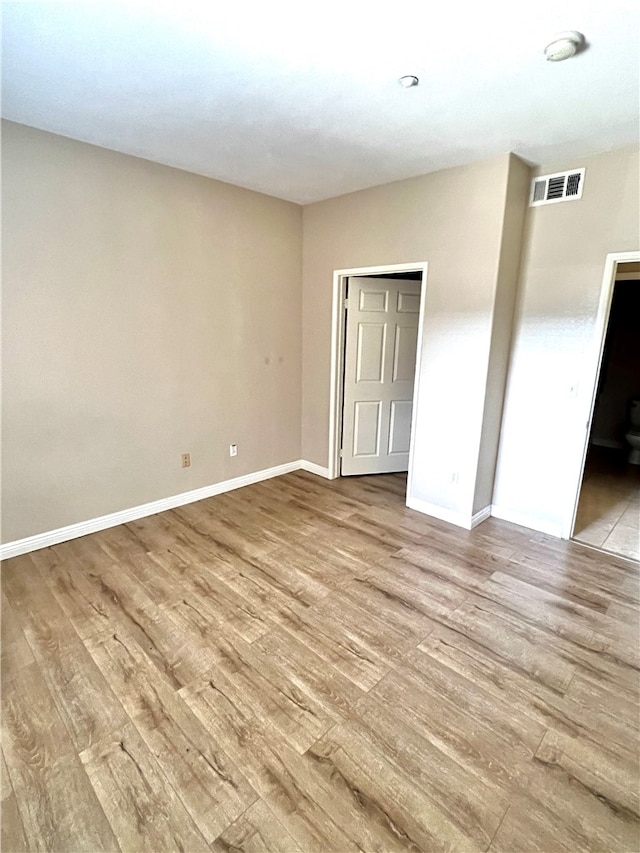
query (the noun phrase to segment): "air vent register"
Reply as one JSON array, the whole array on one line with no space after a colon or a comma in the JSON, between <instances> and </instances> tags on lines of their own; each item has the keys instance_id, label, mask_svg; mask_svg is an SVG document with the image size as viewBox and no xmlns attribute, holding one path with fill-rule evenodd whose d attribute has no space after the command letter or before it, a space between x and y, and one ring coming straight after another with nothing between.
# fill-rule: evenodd
<instances>
[{"instance_id":1,"label":"air vent register","mask_svg":"<svg viewBox=\"0 0 640 853\"><path fill-rule=\"evenodd\" d=\"M573 201L581 198L583 190L585 169L581 168L559 173L536 177L532 182L530 200L530 206L537 206L566 201Z\"/></svg>"}]
</instances>

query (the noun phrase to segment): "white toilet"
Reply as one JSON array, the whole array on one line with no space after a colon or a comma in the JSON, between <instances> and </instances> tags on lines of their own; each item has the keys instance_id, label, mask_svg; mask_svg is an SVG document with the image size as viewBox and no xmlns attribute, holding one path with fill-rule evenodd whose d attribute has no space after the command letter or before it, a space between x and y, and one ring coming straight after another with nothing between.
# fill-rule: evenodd
<instances>
[{"instance_id":1,"label":"white toilet","mask_svg":"<svg viewBox=\"0 0 640 853\"><path fill-rule=\"evenodd\" d=\"M625 434L625 438L630 448L628 463L636 465L640 465L640 398L634 398L630 404L630 410L629 429Z\"/></svg>"}]
</instances>

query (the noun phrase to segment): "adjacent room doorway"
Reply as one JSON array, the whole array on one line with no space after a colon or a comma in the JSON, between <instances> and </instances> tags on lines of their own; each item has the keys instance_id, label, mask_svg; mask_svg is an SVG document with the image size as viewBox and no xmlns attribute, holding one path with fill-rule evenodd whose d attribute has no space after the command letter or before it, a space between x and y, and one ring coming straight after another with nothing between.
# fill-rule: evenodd
<instances>
[{"instance_id":1,"label":"adjacent room doorway","mask_svg":"<svg viewBox=\"0 0 640 853\"><path fill-rule=\"evenodd\" d=\"M640 399L640 348L638 334L640 327L640 263L619 263L611 303L582 483L573 533L574 540L623 556L640 560L640 465L628 442L626 433L630 428L631 401Z\"/></svg>"},{"instance_id":2,"label":"adjacent room doorway","mask_svg":"<svg viewBox=\"0 0 640 853\"><path fill-rule=\"evenodd\" d=\"M333 302L329 477L408 471L407 496L411 495L414 429L419 388L419 369L425 297L427 263L416 263L335 271Z\"/></svg>"},{"instance_id":3,"label":"adjacent room doorway","mask_svg":"<svg viewBox=\"0 0 640 853\"><path fill-rule=\"evenodd\" d=\"M341 476L408 471L421 284L419 273L417 278L358 276L349 277L347 283L341 457Z\"/></svg>"},{"instance_id":4,"label":"adjacent room doorway","mask_svg":"<svg viewBox=\"0 0 640 853\"><path fill-rule=\"evenodd\" d=\"M584 411L586 430L580 442L580 456L575 483L575 490L567 523L563 534L563 538L575 538L582 542L626 556L638 558L637 547L638 536L635 532L635 549L622 539L625 523L624 512L614 517L619 502L615 487L612 494L608 493L612 484L610 473L605 476L606 493L599 491L597 479L601 479L602 458L607 450L606 446L613 435L619 440L624 433L624 404L617 416L620 422L610 436L604 434L610 431L610 424L603 431L602 422L610 419L611 412L606 412L606 419L599 411L598 424L593 423L606 366L606 346L616 279L637 277L640 251L608 254L606 261L599 308L596 323L591 361L585 379L589 390L588 409ZM592 446L595 432L602 433L598 442L602 447ZM609 536L618 525L620 543L616 545L615 536ZM624 445L620 444L623 467L627 467L625 462ZM638 392L627 389L632 396ZM581 502L579 517L577 511ZM612 518L616 523L611 525Z\"/></svg>"}]
</instances>

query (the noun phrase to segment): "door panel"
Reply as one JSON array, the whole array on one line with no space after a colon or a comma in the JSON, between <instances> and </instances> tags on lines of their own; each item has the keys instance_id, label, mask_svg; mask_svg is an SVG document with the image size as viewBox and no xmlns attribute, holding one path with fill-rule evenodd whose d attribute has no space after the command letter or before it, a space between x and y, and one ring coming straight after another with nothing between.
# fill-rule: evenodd
<instances>
[{"instance_id":1,"label":"door panel","mask_svg":"<svg viewBox=\"0 0 640 853\"><path fill-rule=\"evenodd\" d=\"M364 289L360 291L360 296L359 301L360 311L373 311L378 312L387 310L387 302L388 294L386 293L372 291Z\"/></svg>"},{"instance_id":2,"label":"door panel","mask_svg":"<svg viewBox=\"0 0 640 853\"><path fill-rule=\"evenodd\" d=\"M402 381L414 383L415 368L417 344L417 326L396 325L393 369L392 380L394 382Z\"/></svg>"},{"instance_id":3,"label":"door panel","mask_svg":"<svg viewBox=\"0 0 640 853\"><path fill-rule=\"evenodd\" d=\"M409 313L416 314L419 312L420 298L420 293L418 289L418 293L402 291L399 291L397 295L397 307L398 313ZM412 284L416 284L416 282L411 282Z\"/></svg>"},{"instance_id":4,"label":"door panel","mask_svg":"<svg viewBox=\"0 0 640 853\"><path fill-rule=\"evenodd\" d=\"M385 349L385 324L359 323L357 331L358 336L357 351L356 382L374 382L383 383L383 368Z\"/></svg>"},{"instance_id":5,"label":"door panel","mask_svg":"<svg viewBox=\"0 0 640 853\"><path fill-rule=\"evenodd\" d=\"M349 280L345 345L345 367L343 413L342 476L407 470L408 464L421 284L417 281L396 279L354 277Z\"/></svg>"},{"instance_id":6,"label":"door panel","mask_svg":"<svg viewBox=\"0 0 640 853\"><path fill-rule=\"evenodd\" d=\"M412 408L412 401L392 401L391 408L388 454L408 454L410 443L410 435Z\"/></svg>"},{"instance_id":7,"label":"door panel","mask_svg":"<svg viewBox=\"0 0 640 853\"><path fill-rule=\"evenodd\" d=\"M355 421L354 428L354 445L353 452L355 457L377 457L379 450L381 404L377 402L356 402L354 414Z\"/></svg>"}]
</instances>

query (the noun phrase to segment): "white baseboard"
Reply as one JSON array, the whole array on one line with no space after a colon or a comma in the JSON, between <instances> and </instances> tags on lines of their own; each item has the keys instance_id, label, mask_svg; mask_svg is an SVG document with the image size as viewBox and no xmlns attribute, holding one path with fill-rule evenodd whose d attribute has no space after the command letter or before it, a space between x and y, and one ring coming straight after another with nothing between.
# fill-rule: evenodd
<instances>
[{"instance_id":1,"label":"white baseboard","mask_svg":"<svg viewBox=\"0 0 640 853\"><path fill-rule=\"evenodd\" d=\"M302 470L330 480L329 469L305 460L291 462L144 504L0 545L0 559L7 559L142 518L275 477L298 470ZM475 527L491 515L529 528L560 537L559 527L541 524L536 519L501 510L496 507L486 507L472 516L456 512L419 499L408 498L407 507L468 530Z\"/></svg>"},{"instance_id":2,"label":"white baseboard","mask_svg":"<svg viewBox=\"0 0 640 853\"><path fill-rule=\"evenodd\" d=\"M468 530L472 529L491 515L491 507L486 507L472 516L447 509L435 504L415 498L407 498L406 505L410 508L436 518Z\"/></svg>"},{"instance_id":3,"label":"white baseboard","mask_svg":"<svg viewBox=\"0 0 640 853\"><path fill-rule=\"evenodd\" d=\"M7 559L132 521L223 493L301 469L324 476L326 470L302 460L292 462L270 468L144 504L11 542L0 545L0 559Z\"/></svg>"},{"instance_id":4,"label":"white baseboard","mask_svg":"<svg viewBox=\"0 0 640 853\"><path fill-rule=\"evenodd\" d=\"M492 508L490 504L473 515L471 519L471 530L491 516L492 512Z\"/></svg>"},{"instance_id":5,"label":"white baseboard","mask_svg":"<svg viewBox=\"0 0 640 853\"><path fill-rule=\"evenodd\" d=\"M488 506L471 516L456 512L422 500L413 498L407 498L407 506L418 511L468 530L472 529L491 516L540 532L551 535L558 538L562 538L562 526L545 522L533 516L515 512L493 505Z\"/></svg>"},{"instance_id":6,"label":"white baseboard","mask_svg":"<svg viewBox=\"0 0 640 853\"><path fill-rule=\"evenodd\" d=\"M509 510L493 504L491 508L491 515L499 519L540 532L548 534L558 538L562 538L563 528L561 524L553 524L542 520L534 516Z\"/></svg>"},{"instance_id":7,"label":"white baseboard","mask_svg":"<svg viewBox=\"0 0 640 853\"><path fill-rule=\"evenodd\" d=\"M331 479L329 469L312 462L305 460L299 460L299 468L309 473L317 475L326 479Z\"/></svg>"}]
</instances>

